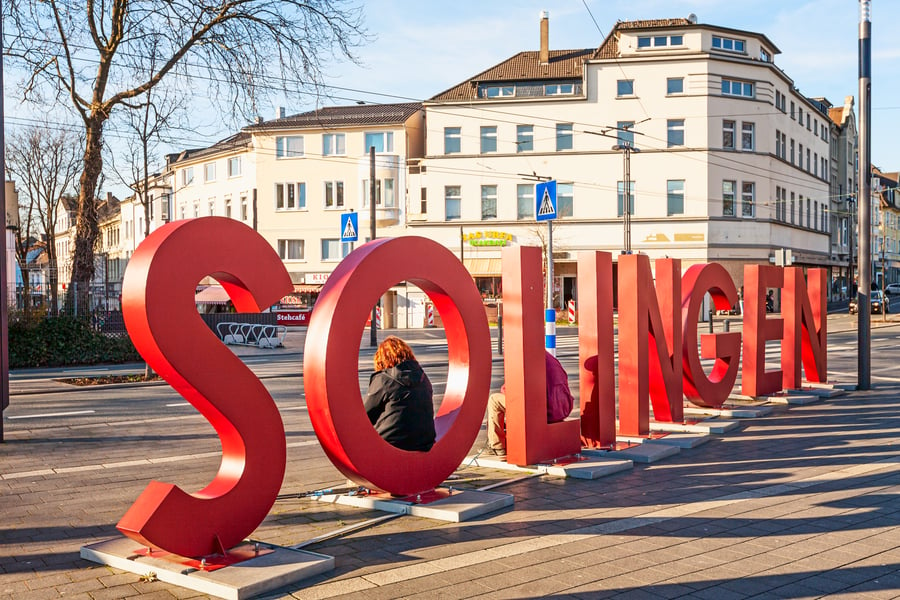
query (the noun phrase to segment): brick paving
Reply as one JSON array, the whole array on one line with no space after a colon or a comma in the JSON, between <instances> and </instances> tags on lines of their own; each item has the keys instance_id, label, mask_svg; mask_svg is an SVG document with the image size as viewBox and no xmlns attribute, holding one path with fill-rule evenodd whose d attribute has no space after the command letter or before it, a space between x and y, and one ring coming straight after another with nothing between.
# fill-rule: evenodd
<instances>
[{"instance_id":1,"label":"brick paving","mask_svg":"<svg viewBox=\"0 0 900 600\"><path fill-rule=\"evenodd\" d=\"M544 476L516 481L497 489L515 495L514 508L453 525L405 515L307 548L336 557L335 571L264 596L274 598L610 598L749 598L800 597L900 598L900 376L895 383L881 382L873 389L803 406L779 407L766 417L742 420L742 427L665 460L596 480L562 480ZM180 399L165 386L58 392L50 383L42 392L38 376L27 383L31 401L51 406L108 402L112 408L101 420L89 415L49 420L7 420L7 443L0 445L0 598L159 599L206 597L191 591L79 559L80 546L117 535L114 525L151 478L169 481L192 491L206 484L218 468L218 441L207 423L189 407L156 413L137 406L164 406ZM284 494L345 484L315 441L306 411L294 410L297 381L266 381L283 412L289 447ZM383 514L298 498L279 500L253 538L289 546ZM466 467L456 475L474 487L518 476Z\"/></svg>"}]
</instances>

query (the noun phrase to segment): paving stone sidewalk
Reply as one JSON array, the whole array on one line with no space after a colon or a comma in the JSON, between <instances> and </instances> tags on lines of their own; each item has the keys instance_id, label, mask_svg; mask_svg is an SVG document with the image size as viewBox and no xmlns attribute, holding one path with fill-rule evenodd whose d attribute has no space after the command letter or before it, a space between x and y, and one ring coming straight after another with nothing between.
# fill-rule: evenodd
<instances>
[{"instance_id":1,"label":"paving stone sidewalk","mask_svg":"<svg viewBox=\"0 0 900 600\"><path fill-rule=\"evenodd\" d=\"M510 479L510 483L497 489L515 495L514 508L456 525L403 516L308 548L337 558L334 572L269 594L264 598L607 598L816 598L900 598L900 381L813 404L778 408L765 417L743 421L741 429L662 461L596 480L565 480L544 476L529 478L469 467L456 473L458 487L479 487ZM151 478L171 482L191 491L205 486L218 466L218 441L208 424L194 412L155 414L132 409L139 402L176 403L180 398L163 386L124 390L79 390L85 400L119 402L122 407L103 420L83 418L39 424L6 421L7 443L0 445L0 599L195 598L204 595L80 560L80 546L117 535L114 526ZM306 498L286 497L278 501L253 538L289 546L383 514L313 501ZM306 413L280 400L288 440L288 468L282 493L291 494L345 484L319 448ZM60 394L46 393L51 405Z\"/></svg>"}]
</instances>

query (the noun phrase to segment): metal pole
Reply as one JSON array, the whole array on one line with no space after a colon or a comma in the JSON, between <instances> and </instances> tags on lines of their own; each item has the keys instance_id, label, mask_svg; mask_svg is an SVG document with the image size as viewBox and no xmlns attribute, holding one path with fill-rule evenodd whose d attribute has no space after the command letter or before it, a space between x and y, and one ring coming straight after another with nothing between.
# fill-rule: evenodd
<instances>
[{"instance_id":1,"label":"metal pole","mask_svg":"<svg viewBox=\"0 0 900 600\"><path fill-rule=\"evenodd\" d=\"M872 265L871 226L871 84L871 0L860 0L859 45L859 85L860 111L858 183L859 189L858 197L859 225L858 237L860 249L859 253L858 328L858 390L869 390L871 386L871 325L870 308Z\"/></svg>"},{"instance_id":2,"label":"metal pole","mask_svg":"<svg viewBox=\"0 0 900 600\"><path fill-rule=\"evenodd\" d=\"M547 265L547 293L546 308L554 308L553 297L553 279L554 275L553 254L553 238L552 234L553 230L553 221L549 219L548 223Z\"/></svg>"},{"instance_id":3,"label":"metal pole","mask_svg":"<svg viewBox=\"0 0 900 600\"><path fill-rule=\"evenodd\" d=\"M375 205L376 201L375 160L375 147L371 145L369 149L370 161L369 198L370 210L370 238L373 242L376 238L376 212ZM378 301L371 312L370 343L370 347L377 347L377 317Z\"/></svg>"},{"instance_id":4,"label":"metal pole","mask_svg":"<svg viewBox=\"0 0 900 600\"><path fill-rule=\"evenodd\" d=\"M887 297L885 294L885 241L884 214L882 210L881 219L881 286L882 308L881 312L882 322L886 322L886 314L889 302Z\"/></svg>"},{"instance_id":5,"label":"metal pole","mask_svg":"<svg viewBox=\"0 0 900 600\"><path fill-rule=\"evenodd\" d=\"M854 217L854 213L855 203L852 198L848 198L849 213L848 218L849 222L848 227L849 248L847 286L847 297L850 298L856 293L854 289L854 253L853 232L856 225Z\"/></svg>"},{"instance_id":6,"label":"metal pole","mask_svg":"<svg viewBox=\"0 0 900 600\"><path fill-rule=\"evenodd\" d=\"M460 262L464 262L464 229L462 225L460 225Z\"/></svg>"},{"instance_id":7,"label":"metal pole","mask_svg":"<svg viewBox=\"0 0 900 600\"><path fill-rule=\"evenodd\" d=\"M0 92L0 185L2 189L0 193L0 203L3 214L0 221L3 233L3 247L0 259L0 303L0 443L4 442L3 425L3 412L9 403L9 366L8 343L8 322L7 269L6 239L7 235L6 222L6 182L4 149L5 149L5 117L2 92ZM3 78L2 59L0 59L0 90L3 90ZM2 19L0 19L0 39L2 39Z\"/></svg>"},{"instance_id":8,"label":"metal pole","mask_svg":"<svg viewBox=\"0 0 900 600\"><path fill-rule=\"evenodd\" d=\"M623 158L623 212L624 234L624 248L625 254L631 254L631 230L630 207L630 148L625 143Z\"/></svg>"}]
</instances>

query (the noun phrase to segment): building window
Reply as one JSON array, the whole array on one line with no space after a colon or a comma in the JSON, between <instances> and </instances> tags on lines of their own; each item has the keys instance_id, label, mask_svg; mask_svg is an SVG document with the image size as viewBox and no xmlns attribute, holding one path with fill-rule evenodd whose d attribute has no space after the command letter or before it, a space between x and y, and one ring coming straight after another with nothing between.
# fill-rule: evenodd
<instances>
[{"instance_id":1,"label":"building window","mask_svg":"<svg viewBox=\"0 0 900 600\"><path fill-rule=\"evenodd\" d=\"M795 193L791 191L790 196L790 223L793 224L795 223Z\"/></svg>"},{"instance_id":2,"label":"building window","mask_svg":"<svg viewBox=\"0 0 900 600\"><path fill-rule=\"evenodd\" d=\"M341 133L335 134L323 134L322 138L323 142L322 156L341 155L346 155L345 134ZM368 152L368 147L366 149Z\"/></svg>"},{"instance_id":3,"label":"building window","mask_svg":"<svg viewBox=\"0 0 900 600\"><path fill-rule=\"evenodd\" d=\"M630 96L634 96L634 80L617 80L617 97Z\"/></svg>"},{"instance_id":4,"label":"building window","mask_svg":"<svg viewBox=\"0 0 900 600\"><path fill-rule=\"evenodd\" d=\"M444 154L461 153L461 127L444 127Z\"/></svg>"},{"instance_id":5,"label":"building window","mask_svg":"<svg viewBox=\"0 0 900 600\"><path fill-rule=\"evenodd\" d=\"M623 195L624 185L624 181L617 181L617 216L622 217L624 214L624 200ZM629 191L628 196L629 212L630 216L634 214L635 205L634 198L635 181L629 181Z\"/></svg>"},{"instance_id":6,"label":"building window","mask_svg":"<svg viewBox=\"0 0 900 600\"><path fill-rule=\"evenodd\" d=\"M342 181L328 181L324 183L325 187L325 208L340 208L344 206L344 186Z\"/></svg>"},{"instance_id":7,"label":"building window","mask_svg":"<svg viewBox=\"0 0 900 600\"><path fill-rule=\"evenodd\" d=\"M192 184L194 176L193 173L193 167L188 167L181 170L181 182L182 186L188 186Z\"/></svg>"},{"instance_id":8,"label":"building window","mask_svg":"<svg viewBox=\"0 0 900 600\"><path fill-rule=\"evenodd\" d=\"M279 257L283 260L305 260L305 244L304 240L298 239L277 239Z\"/></svg>"},{"instance_id":9,"label":"building window","mask_svg":"<svg viewBox=\"0 0 900 600\"><path fill-rule=\"evenodd\" d=\"M241 175L241 156L233 157L228 159L227 164L228 177L236 177Z\"/></svg>"},{"instance_id":10,"label":"building window","mask_svg":"<svg viewBox=\"0 0 900 600\"><path fill-rule=\"evenodd\" d=\"M754 84L752 83L722 78L721 91L722 95L739 96L753 98L754 96Z\"/></svg>"},{"instance_id":11,"label":"building window","mask_svg":"<svg viewBox=\"0 0 900 600\"><path fill-rule=\"evenodd\" d=\"M321 239L321 253L322 261L335 261L340 260L348 255L351 250L351 243L347 242L341 242L339 238L334 238L330 239Z\"/></svg>"},{"instance_id":12,"label":"building window","mask_svg":"<svg viewBox=\"0 0 900 600\"><path fill-rule=\"evenodd\" d=\"M306 209L306 189L304 181L296 183L275 183L276 210L299 210Z\"/></svg>"},{"instance_id":13,"label":"building window","mask_svg":"<svg viewBox=\"0 0 900 600\"><path fill-rule=\"evenodd\" d=\"M389 153L394 151L393 140L393 132L367 132L364 137L365 151L367 152L374 146L376 153Z\"/></svg>"},{"instance_id":14,"label":"building window","mask_svg":"<svg viewBox=\"0 0 900 600\"><path fill-rule=\"evenodd\" d=\"M574 183L557 183L557 216L561 218L566 217L572 217L574 214Z\"/></svg>"},{"instance_id":15,"label":"building window","mask_svg":"<svg viewBox=\"0 0 900 600\"><path fill-rule=\"evenodd\" d=\"M684 119L673 119L667 121L667 147L684 146Z\"/></svg>"},{"instance_id":16,"label":"building window","mask_svg":"<svg viewBox=\"0 0 900 600\"><path fill-rule=\"evenodd\" d=\"M667 216L684 214L684 180L669 180L667 183Z\"/></svg>"},{"instance_id":17,"label":"building window","mask_svg":"<svg viewBox=\"0 0 900 600\"><path fill-rule=\"evenodd\" d=\"M497 151L497 126L482 126L480 129L480 149L481 153L491 153Z\"/></svg>"},{"instance_id":18,"label":"building window","mask_svg":"<svg viewBox=\"0 0 900 600\"><path fill-rule=\"evenodd\" d=\"M684 91L684 78L667 78L667 95L682 94Z\"/></svg>"},{"instance_id":19,"label":"building window","mask_svg":"<svg viewBox=\"0 0 900 600\"><path fill-rule=\"evenodd\" d=\"M445 220L457 220L461 218L461 190L460 186L445 186Z\"/></svg>"},{"instance_id":20,"label":"building window","mask_svg":"<svg viewBox=\"0 0 900 600\"><path fill-rule=\"evenodd\" d=\"M571 82L566 84L548 84L544 85L544 96L563 95L570 95L574 94L575 86Z\"/></svg>"},{"instance_id":21,"label":"building window","mask_svg":"<svg viewBox=\"0 0 900 600\"><path fill-rule=\"evenodd\" d=\"M777 157L781 157L782 150L781 145L781 132L778 130L776 130L775 137L776 144L775 145L775 153Z\"/></svg>"},{"instance_id":22,"label":"building window","mask_svg":"<svg viewBox=\"0 0 900 600\"><path fill-rule=\"evenodd\" d=\"M751 217L755 216L755 211L754 207L755 199L755 182L742 182L741 196L742 216L745 217Z\"/></svg>"},{"instance_id":23,"label":"building window","mask_svg":"<svg viewBox=\"0 0 900 600\"><path fill-rule=\"evenodd\" d=\"M556 123L556 151L570 150L573 149L573 123Z\"/></svg>"},{"instance_id":24,"label":"building window","mask_svg":"<svg viewBox=\"0 0 900 600\"><path fill-rule=\"evenodd\" d=\"M204 165L204 182L210 182L215 181L216 177L216 165L213 161Z\"/></svg>"},{"instance_id":25,"label":"building window","mask_svg":"<svg viewBox=\"0 0 900 600\"><path fill-rule=\"evenodd\" d=\"M740 39L722 37L718 36L713 36L712 41L712 48L736 52L745 52L745 41Z\"/></svg>"},{"instance_id":26,"label":"building window","mask_svg":"<svg viewBox=\"0 0 900 600\"><path fill-rule=\"evenodd\" d=\"M786 134L782 132L781 137L781 147L782 153L781 158L784 159L786 158L786 148L787 144L786 139Z\"/></svg>"},{"instance_id":27,"label":"building window","mask_svg":"<svg viewBox=\"0 0 900 600\"><path fill-rule=\"evenodd\" d=\"M533 125L517 125L517 139L516 144L517 152L526 152L533 151Z\"/></svg>"},{"instance_id":28,"label":"building window","mask_svg":"<svg viewBox=\"0 0 900 600\"><path fill-rule=\"evenodd\" d=\"M790 163L793 165L795 161L795 140L792 138L790 141Z\"/></svg>"},{"instance_id":29,"label":"building window","mask_svg":"<svg viewBox=\"0 0 900 600\"><path fill-rule=\"evenodd\" d=\"M743 151L754 151L754 142L755 124L751 122L742 122L742 137L741 146Z\"/></svg>"},{"instance_id":30,"label":"building window","mask_svg":"<svg viewBox=\"0 0 900 600\"><path fill-rule=\"evenodd\" d=\"M304 140L303 136L276 136L276 159L287 158L302 157L304 154Z\"/></svg>"},{"instance_id":31,"label":"building window","mask_svg":"<svg viewBox=\"0 0 900 600\"><path fill-rule=\"evenodd\" d=\"M536 187L532 184L517 184L517 220L534 219L535 199L534 192ZM558 203L558 194L557 201Z\"/></svg>"},{"instance_id":32,"label":"building window","mask_svg":"<svg viewBox=\"0 0 900 600\"><path fill-rule=\"evenodd\" d=\"M481 88L482 97L492 98L505 97L511 97L515 96L515 86L507 85L509 86L490 85L492 86L485 86Z\"/></svg>"},{"instance_id":33,"label":"building window","mask_svg":"<svg viewBox=\"0 0 900 600\"><path fill-rule=\"evenodd\" d=\"M818 154L814 152L813 159L813 167L814 175L817 176L819 175L818 170L819 161Z\"/></svg>"},{"instance_id":34,"label":"building window","mask_svg":"<svg viewBox=\"0 0 900 600\"><path fill-rule=\"evenodd\" d=\"M761 47L760 49L759 56L760 60L764 62L771 62L771 54L765 49Z\"/></svg>"},{"instance_id":35,"label":"building window","mask_svg":"<svg viewBox=\"0 0 900 600\"><path fill-rule=\"evenodd\" d=\"M193 204L193 217L197 219L200 215L199 205L199 201L195 201ZM140 230L143 230L143 227L141 225Z\"/></svg>"},{"instance_id":36,"label":"building window","mask_svg":"<svg viewBox=\"0 0 900 600\"><path fill-rule=\"evenodd\" d=\"M803 225L803 195L798 195L798 219L797 224L802 227Z\"/></svg>"},{"instance_id":37,"label":"building window","mask_svg":"<svg viewBox=\"0 0 900 600\"><path fill-rule=\"evenodd\" d=\"M810 206L811 202L809 197L807 197L806 200L806 227L809 228L811 227L810 208Z\"/></svg>"},{"instance_id":38,"label":"building window","mask_svg":"<svg viewBox=\"0 0 900 600\"><path fill-rule=\"evenodd\" d=\"M735 216L735 193L736 181L723 180L722 197L722 214L725 216Z\"/></svg>"},{"instance_id":39,"label":"building window","mask_svg":"<svg viewBox=\"0 0 900 600\"><path fill-rule=\"evenodd\" d=\"M215 201L211 199L208 203L208 216L214 216L215 212Z\"/></svg>"},{"instance_id":40,"label":"building window","mask_svg":"<svg viewBox=\"0 0 900 600\"><path fill-rule=\"evenodd\" d=\"M230 218L232 217L232 202L230 198L226 198L225 201L225 217Z\"/></svg>"},{"instance_id":41,"label":"building window","mask_svg":"<svg viewBox=\"0 0 900 600\"><path fill-rule=\"evenodd\" d=\"M634 147L634 133L632 129L634 126L634 121L617 121L617 135L618 145L623 146L627 146Z\"/></svg>"},{"instance_id":42,"label":"building window","mask_svg":"<svg viewBox=\"0 0 900 600\"><path fill-rule=\"evenodd\" d=\"M245 222L249 221L249 208L246 196L241 196L240 200L241 220Z\"/></svg>"},{"instance_id":43,"label":"building window","mask_svg":"<svg viewBox=\"0 0 900 600\"><path fill-rule=\"evenodd\" d=\"M735 149L735 129L736 123L732 120L723 120L723 132L722 145L723 149L727 149L731 150Z\"/></svg>"},{"instance_id":44,"label":"building window","mask_svg":"<svg viewBox=\"0 0 900 600\"><path fill-rule=\"evenodd\" d=\"M481 185L481 216L482 220L497 218L497 185Z\"/></svg>"},{"instance_id":45,"label":"building window","mask_svg":"<svg viewBox=\"0 0 900 600\"><path fill-rule=\"evenodd\" d=\"M806 153L806 170L808 173L811 169L810 162L810 150L807 146Z\"/></svg>"},{"instance_id":46,"label":"building window","mask_svg":"<svg viewBox=\"0 0 900 600\"><path fill-rule=\"evenodd\" d=\"M375 183L376 185L376 206L382 206L386 208L395 208L396 202L394 188L394 178L386 178L384 179L376 179ZM369 208L370 186L369 179L362 180L363 196L363 208Z\"/></svg>"},{"instance_id":47,"label":"building window","mask_svg":"<svg viewBox=\"0 0 900 600\"><path fill-rule=\"evenodd\" d=\"M420 214L427 215L427 188L423 187L420 191Z\"/></svg>"}]
</instances>

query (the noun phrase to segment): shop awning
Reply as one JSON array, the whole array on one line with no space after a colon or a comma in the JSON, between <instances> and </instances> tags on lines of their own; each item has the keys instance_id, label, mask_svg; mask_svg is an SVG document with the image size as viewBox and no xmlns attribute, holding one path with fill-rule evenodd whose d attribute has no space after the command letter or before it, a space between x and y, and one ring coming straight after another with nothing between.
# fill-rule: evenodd
<instances>
[{"instance_id":1,"label":"shop awning","mask_svg":"<svg viewBox=\"0 0 900 600\"><path fill-rule=\"evenodd\" d=\"M463 263L466 268L473 277L497 277L501 276L501 258L464 258Z\"/></svg>"},{"instance_id":2,"label":"shop awning","mask_svg":"<svg viewBox=\"0 0 900 600\"><path fill-rule=\"evenodd\" d=\"M195 303L202 304L217 304L224 305L230 300L228 295L222 286L213 285L205 288L195 295Z\"/></svg>"},{"instance_id":3,"label":"shop awning","mask_svg":"<svg viewBox=\"0 0 900 600\"><path fill-rule=\"evenodd\" d=\"M294 284L294 293L317 293L321 291L323 285L319 284Z\"/></svg>"}]
</instances>

